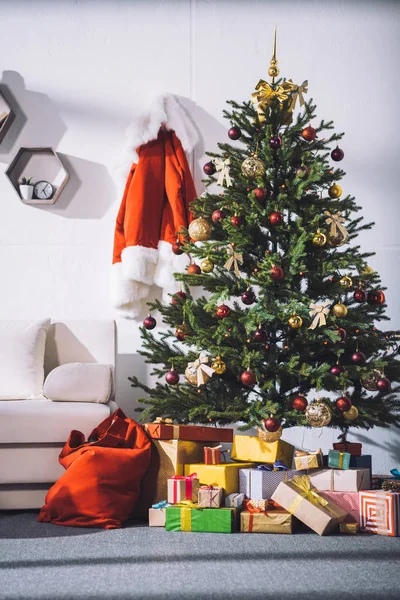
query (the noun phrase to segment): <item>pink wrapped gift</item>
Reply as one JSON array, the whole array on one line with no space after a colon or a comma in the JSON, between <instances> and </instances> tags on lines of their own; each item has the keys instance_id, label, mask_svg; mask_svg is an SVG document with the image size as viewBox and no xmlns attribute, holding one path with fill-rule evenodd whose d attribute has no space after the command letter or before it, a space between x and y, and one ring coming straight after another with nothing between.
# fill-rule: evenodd
<instances>
[{"instance_id":1,"label":"pink wrapped gift","mask_svg":"<svg viewBox=\"0 0 400 600\"><path fill-rule=\"evenodd\" d=\"M349 522L354 522L359 523L360 514L359 507L359 492L325 491L321 491L320 494L324 498L332 500L335 504L347 512L349 515L346 520Z\"/></svg>"}]
</instances>

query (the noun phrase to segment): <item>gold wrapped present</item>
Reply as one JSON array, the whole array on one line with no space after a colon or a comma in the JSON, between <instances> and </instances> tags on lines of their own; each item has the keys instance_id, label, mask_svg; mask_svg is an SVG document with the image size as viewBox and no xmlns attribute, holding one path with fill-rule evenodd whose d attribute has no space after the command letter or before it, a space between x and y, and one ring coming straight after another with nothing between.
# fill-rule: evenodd
<instances>
[{"instance_id":1,"label":"gold wrapped present","mask_svg":"<svg viewBox=\"0 0 400 600\"><path fill-rule=\"evenodd\" d=\"M355 522L342 522L344 523L340 523L339 528L340 533L345 534L351 534L353 535L358 533L359 531L359 524Z\"/></svg>"},{"instance_id":2,"label":"gold wrapped present","mask_svg":"<svg viewBox=\"0 0 400 600\"><path fill-rule=\"evenodd\" d=\"M268 533L291 534L292 532L293 517L288 511L281 509L275 509L260 512L242 511L240 517L240 531L246 533Z\"/></svg>"},{"instance_id":3,"label":"gold wrapped present","mask_svg":"<svg viewBox=\"0 0 400 600\"><path fill-rule=\"evenodd\" d=\"M256 436L235 435L233 441L231 456L234 461L249 461L257 463L264 463L273 464L278 460L282 461L289 469L291 467L293 458L294 447L290 444L280 439L274 442L267 442Z\"/></svg>"},{"instance_id":4,"label":"gold wrapped present","mask_svg":"<svg viewBox=\"0 0 400 600\"><path fill-rule=\"evenodd\" d=\"M299 450L296 450L294 459L295 465L296 470L307 470L315 468L319 468L323 467L323 454L322 449L319 449L311 452Z\"/></svg>"},{"instance_id":5,"label":"gold wrapped present","mask_svg":"<svg viewBox=\"0 0 400 600\"><path fill-rule=\"evenodd\" d=\"M226 496L237 491L239 487L238 476L239 469L246 467L254 467L254 463L227 463L225 464L214 465L196 464L186 464L184 470L186 475L192 473L196 473L201 485L212 485L216 487L220 487L224 489Z\"/></svg>"}]
</instances>

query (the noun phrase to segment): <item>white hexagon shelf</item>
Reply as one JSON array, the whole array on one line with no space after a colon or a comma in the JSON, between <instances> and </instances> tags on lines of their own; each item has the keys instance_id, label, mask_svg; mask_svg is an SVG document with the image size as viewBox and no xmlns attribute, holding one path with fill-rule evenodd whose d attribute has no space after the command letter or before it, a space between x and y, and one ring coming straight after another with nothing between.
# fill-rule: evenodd
<instances>
[{"instance_id":1,"label":"white hexagon shelf","mask_svg":"<svg viewBox=\"0 0 400 600\"><path fill-rule=\"evenodd\" d=\"M54 204L58 199L70 177L58 155L52 147L21 147L5 172L19 198L24 204L35 205ZM19 187L19 182L22 177L32 177L34 183L40 182L41 186L36 191L39 195L42 188L52 193L46 195L42 198L33 195L32 199L24 199L21 195ZM46 188L48 182L51 186Z\"/></svg>"},{"instance_id":2,"label":"white hexagon shelf","mask_svg":"<svg viewBox=\"0 0 400 600\"><path fill-rule=\"evenodd\" d=\"M14 113L5 98L0 91L0 144L5 136L11 124L14 119Z\"/></svg>"}]
</instances>

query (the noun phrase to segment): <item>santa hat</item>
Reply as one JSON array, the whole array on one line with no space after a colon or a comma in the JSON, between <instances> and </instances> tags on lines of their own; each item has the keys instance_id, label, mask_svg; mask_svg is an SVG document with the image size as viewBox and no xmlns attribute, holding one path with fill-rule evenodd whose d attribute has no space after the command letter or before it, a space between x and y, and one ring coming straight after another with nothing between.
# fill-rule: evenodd
<instances>
[{"instance_id":1,"label":"santa hat","mask_svg":"<svg viewBox=\"0 0 400 600\"><path fill-rule=\"evenodd\" d=\"M126 161L129 161L128 177L116 222L111 283L111 300L120 315L126 318L134 318L140 313L142 301L148 296L152 284L161 287L163 291L163 299L175 290L173 274L184 269L188 261L186 254L178 256L172 253L172 245L177 239L177 232L189 225L191 218L189 207L196 194L185 151L190 152L198 141L197 131L182 107L172 95L166 95L155 100L147 114L138 118L128 129L128 144L125 149Z\"/></svg>"}]
</instances>

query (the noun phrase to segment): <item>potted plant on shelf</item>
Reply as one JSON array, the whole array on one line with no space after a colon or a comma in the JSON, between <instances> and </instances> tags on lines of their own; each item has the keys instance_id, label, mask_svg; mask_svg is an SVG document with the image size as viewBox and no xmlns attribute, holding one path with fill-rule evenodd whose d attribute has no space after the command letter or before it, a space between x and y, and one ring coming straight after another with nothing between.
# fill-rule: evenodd
<instances>
[{"instance_id":1,"label":"potted plant on shelf","mask_svg":"<svg viewBox=\"0 0 400 600\"><path fill-rule=\"evenodd\" d=\"M33 195L34 185L33 177L22 177L19 182L19 191L20 189L21 198L25 200L29 200L32 199Z\"/></svg>"}]
</instances>

